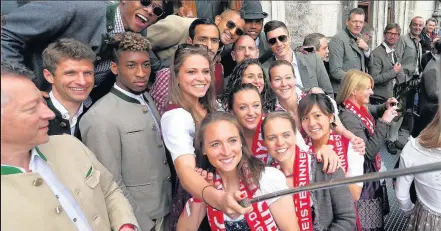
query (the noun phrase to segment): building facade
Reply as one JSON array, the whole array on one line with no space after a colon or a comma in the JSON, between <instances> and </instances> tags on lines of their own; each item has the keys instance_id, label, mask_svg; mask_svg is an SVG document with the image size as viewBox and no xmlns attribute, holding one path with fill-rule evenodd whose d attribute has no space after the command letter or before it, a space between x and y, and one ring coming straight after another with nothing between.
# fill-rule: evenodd
<instances>
[{"instance_id":1,"label":"building facade","mask_svg":"<svg viewBox=\"0 0 441 231\"><path fill-rule=\"evenodd\" d=\"M407 33L410 21L414 16L421 16L426 20L433 17L440 21L441 17L441 5L439 0L433 1L411 1L407 0L383 1L371 1L367 0L359 1L324 1L261 1L264 11L270 15L264 21L275 20L279 20L286 23L292 38L292 42L295 47L302 44L304 38L307 34L317 32L321 33L330 38L345 27L345 21L350 10L356 7L364 8L366 15L366 20L374 29L370 43L371 47L377 47L383 40L383 30L387 23L394 22L399 24L402 28L402 33Z\"/></svg>"}]
</instances>

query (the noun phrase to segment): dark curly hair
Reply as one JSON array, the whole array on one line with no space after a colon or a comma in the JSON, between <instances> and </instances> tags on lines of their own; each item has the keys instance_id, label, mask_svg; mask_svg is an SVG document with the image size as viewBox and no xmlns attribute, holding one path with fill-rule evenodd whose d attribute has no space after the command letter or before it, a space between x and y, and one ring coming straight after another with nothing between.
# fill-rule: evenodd
<instances>
[{"instance_id":1,"label":"dark curly hair","mask_svg":"<svg viewBox=\"0 0 441 231\"><path fill-rule=\"evenodd\" d=\"M111 40L111 45L113 49L112 56L112 61L116 62L119 60L120 52L125 51L144 51L149 52L151 49L151 45L148 39L140 34L132 32L122 32L124 33L119 33L114 36Z\"/></svg>"},{"instance_id":2,"label":"dark curly hair","mask_svg":"<svg viewBox=\"0 0 441 231\"><path fill-rule=\"evenodd\" d=\"M266 112L274 111L274 109L276 102L276 95L270 87L264 71L262 66L258 59L246 59L235 67L232 73L229 77L228 83L224 91L219 95L219 99L223 108L225 109L229 108L228 103L228 99L231 93L231 91L241 85L243 80L243 75L248 66L253 65L258 65L262 70L264 78L264 86L263 90L261 94L263 111Z\"/></svg>"}]
</instances>

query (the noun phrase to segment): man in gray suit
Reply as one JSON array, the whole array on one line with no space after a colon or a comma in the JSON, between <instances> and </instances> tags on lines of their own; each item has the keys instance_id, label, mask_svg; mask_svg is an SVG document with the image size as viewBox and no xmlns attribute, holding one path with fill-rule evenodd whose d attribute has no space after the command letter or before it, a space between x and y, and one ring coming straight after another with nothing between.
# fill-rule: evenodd
<instances>
[{"instance_id":1,"label":"man in gray suit","mask_svg":"<svg viewBox=\"0 0 441 231\"><path fill-rule=\"evenodd\" d=\"M423 28L424 22L421 16L415 16L411 21L409 27L410 30L408 34L402 35L397 45L396 51L397 57L401 64L403 70L406 77L405 82L399 87L408 87L412 88L407 94L404 98L404 103L407 110L415 109L415 105L418 105L416 98L416 93L415 86L419 85L420 75L422 71L421 65L422 55L421 35Z\"/></svg>"},{"instance_id":2,"label":"man in gray suit","mask_svg":"<svg viewBox=\"0 0 441 231\"><path fill-rule=\"evenodd\" d=\"M131 1L123 0L116 4L111 4L107 1L33 1L24 5L5 16L5 24L2 28L1 35L1 45L2 51L1 58L21 63L33 70L36 76L35 82L40 91L50 91L50 86L43 76L41 53L52 42L61 38L73 38L90 46L97 56L95 64L95 87L91 95L94 101L108 92L113 84L114 77L110 72L110 61L111 53L108 48L110 37L117 33L128 31L145 34L148 26L152 25L163 12L162 7L162 0L154 1ZM154 61L152 56L153 69L158 70L167 63L162 63L158 60Z\"/></svg>"},{"instance_id":3,"label":"man in gray suit","mask_svg":"<svg viewBox=\"0 0 441 231\"><path fill-rule=\"evenodd\" d=\"M365 72L367 71L365 58L367 60L370 56L370 49L366 42L362 38L361 32L364 24L365 16L363 9L357 8L353 8L349 13L346 23L346 28L334 36L329 43L329 69L332 85L335 93L337 94L339 90L339 86L344 77L345 74L348 70L355 69Z\"/></svg>"},{"instance_id":4,"label":"man in gray suit","mask_svg":"<svg viewBox=\"0 0 441 231\"><path fill-rule=\"evenodd\" d=\"M272 61L277 60L288 60L293 66L296 79L296 84L306 91L314 87L320 87L328 96L334 97L334 93L327 73L321 58L318 54L312 53L304 54L300 52L294 52L291 46L291 38L289 35L286 25L280 21L273 20L265 24L264 29L268 44L270 45L274 55L263 64L267 77L268 75L268 69Z\"/></svg>"},{"instance_id":5,"label":"man in gray suit","mask_svg":"<svg viewBox=\"0 0 441 231\"><path fill-rule=\"evenodd\" d=\"M83 141L94 153L99 161L111 172L124 194L132 205L141 230L146 231L167 231L168 217L171 207L171 179L169 166L167 162L164 145L161 137L160 116L150 95L146 91L151 70L149 54L150 44L145 36L131 32L126 32L116 35L113 42L115 46L110 70L117 76L116 82L111 91L91 107L84 115L80 123L80 129Z\"/></svg>"},{"instance_id":6,"label":"man in gray suit","mask_svg":"<svg viewBox=\"0 0 441 231\"><path fill-rule=\"evenodd\" d=\"M395 23L391 23L386 26L384 30L384 42L379 46L373 50L371 60L371 65L369 65L369 72L372 76L374 80L374 94L371 100L370 104L384 104L389 98L394 97L393 93L394 87L396 83L400 84L405 81L405 76L401 66L400 61L395 53L395 47L398 41L401 31L401 29L399 25ZM398 131L402 121L402 117L397 121L393 121L391 127L386 145L390 154L397 154L397 149L402 149L403 145L398 140Z\"/></svg>"}]
</instances>

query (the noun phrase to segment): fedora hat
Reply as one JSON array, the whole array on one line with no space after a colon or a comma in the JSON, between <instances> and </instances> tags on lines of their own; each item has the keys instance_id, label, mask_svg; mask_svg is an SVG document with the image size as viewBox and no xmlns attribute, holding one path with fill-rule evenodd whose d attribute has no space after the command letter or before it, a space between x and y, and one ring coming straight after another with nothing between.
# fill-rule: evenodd
<instances>
[{"instance_id":1,"label":"fedora hat","mask_svg":"<svg viewBox=\"0 0 441 231\"><path fill-rule=\"evenodd\" d=\"M241 10L243 14L243 16L245 20L262 19L266 18L269 15L265 12L263 12L261 3L257 0L243 0L243 4Z\"/></svg>"}]
</instances>

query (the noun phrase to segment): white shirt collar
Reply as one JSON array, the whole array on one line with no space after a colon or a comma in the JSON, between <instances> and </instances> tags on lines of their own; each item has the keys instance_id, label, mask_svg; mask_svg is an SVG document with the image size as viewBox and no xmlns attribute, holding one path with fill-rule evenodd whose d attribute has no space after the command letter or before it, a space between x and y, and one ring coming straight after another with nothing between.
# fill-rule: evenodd
<instances>
[{"instance_id":1,"label":"white shirt collar","mask_svg":"<svg viewBox=\"0 0 441 231\"><path fill-rule=\"evenodd\" d=\"M61 113L63 119L70 120L69 112L67 110L55 97L53 93L53 91L52 90L49 94L50 100L51 98L52 103L57 110ZM72 119L73 121L74 117L76 120L83 112L83 104L82 102L77 112Z\"/></svg>"},{"instance_id":2,"label":"white shirt collar","mask_svg":"<svg viewBox=\"0 0 441 231\"><path fill-rule=\"evenodd\" d=\"M297 62L296 58L295 53L296 52L292 51L292 60L293 60L291 64L295 66L297 66ZM275 55L275 60L279 60L278 59Z\"/></svg>"},{"instance_id":3,"label":"white shirt collar","mask_svg":"<svg viewBox=\"0 0 441 231\"><path fill-rule=\"evenodd\" d=\"M136 95L132 93L121 88L115 83L114 86L114 88L126 95L134 99L139 101L142 105L146 105L147 104L142 96L142 94Z\"/></svg>"},{"instance_id":4,"label":"white shirt collar","mask_svg":"<svg viewBox=\"0 0 441 231\"><path fill-rule=\"evenodd\" d=\"M255 39L256 45L257 49L258 48L260 43L260 37L257 37L256 41Z\"/></svg>"},{"instance_id":5,"label":"white shirt collar","mask_svg":"<svg viewBox=\"0 0 441 231\"><path fill-rule=\"evenodd\" d=\"M36 159L41 158L39 159L43 160L38 153L34 147L31 151L31 153L29 165L29 170L31 170L35 169L35 163ZM0 165L3 166L7 166L12 167L18 169L24 173L28 172L24 169L25 168L10 165L2 164Z\"/></svg>"},{"instance_id":6,"label":"white shirt collar","mask_svg":"<svg viewBox=\"0 0 441 231\"><path fill-rule=\"evenodd\" d=\"M387 54L388 54L395 51L395 49L394 48L390 48L384 41L382 44L385 48Z\"/></svg>"}]
</instances>

